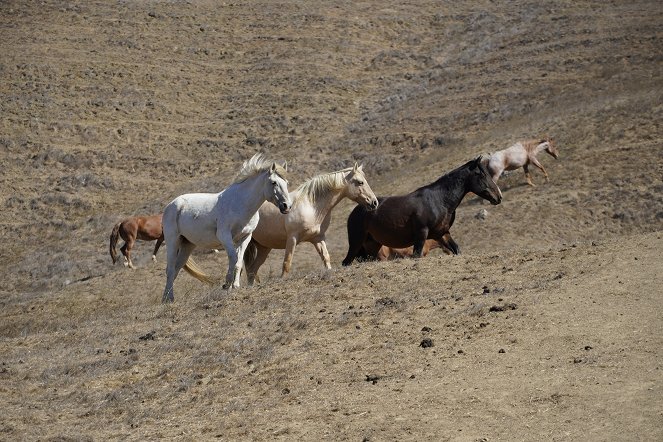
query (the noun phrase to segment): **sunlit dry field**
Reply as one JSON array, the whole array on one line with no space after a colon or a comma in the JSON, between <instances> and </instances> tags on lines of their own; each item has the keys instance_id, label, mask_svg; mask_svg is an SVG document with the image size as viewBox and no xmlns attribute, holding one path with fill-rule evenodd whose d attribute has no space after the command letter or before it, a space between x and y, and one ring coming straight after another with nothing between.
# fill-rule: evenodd
<instances>
[{"instance_id":1,"label":"sunlit dry field","mask_svg":"<svg viewBox=\"0 0 663 442\"><path fill-rule=\"evenodd\" d=\"M661 6L658 2L390 2L249 1L236 3L151 1L7 2L0 4L0 68L1 248L0 397L5 405L0 421L0 440L209 440L659 440L663 439L662 320L663 191ZM435 251L424 259L339 265L347 250L345 220L355 204L345 200L335 208L327 240L334 269L326 271L310 243L298 246L289 279L280 279L283 252L275 249L261 270L261 284L228 292L180 274L174 305L160 304L165 278L165 250L151 263L152 244L139 243L134 253L135 271L111 263L107 244L112 226L124 216L157 213L179 193L220 191L232 181L242 162L258 151L288 166L291 189L313 175L361 163L376 195L406 194L480 154L506 148L519 139L553 136L561 158L539 155L551 178L533 170L534 187L527 186L521 169L499 179L504 201L495 207L468 195L459 208L452 232L463 253L454 257ZM226 273L226 254L199 251L195 259L209 273L219 277Z\"/></svg>"}]
</instances>

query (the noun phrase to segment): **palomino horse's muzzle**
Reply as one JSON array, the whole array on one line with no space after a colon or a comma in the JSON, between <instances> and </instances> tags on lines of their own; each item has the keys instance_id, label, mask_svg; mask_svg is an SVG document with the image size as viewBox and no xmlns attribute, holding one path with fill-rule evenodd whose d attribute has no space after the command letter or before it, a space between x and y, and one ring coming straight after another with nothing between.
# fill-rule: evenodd
<instances>
[{"instance_id":1,"label":"palomino horse's muzzle","mask_svg":"<svg viewBox=\"0 0 663 442\"><path fill-rule=\"evenodd\" d=\"M378 207L379 203L377 199L378 198L374 198L368 202L367 203L365 206L367 210L372 211L376 210Z\"/></svg>"}]
</instances>

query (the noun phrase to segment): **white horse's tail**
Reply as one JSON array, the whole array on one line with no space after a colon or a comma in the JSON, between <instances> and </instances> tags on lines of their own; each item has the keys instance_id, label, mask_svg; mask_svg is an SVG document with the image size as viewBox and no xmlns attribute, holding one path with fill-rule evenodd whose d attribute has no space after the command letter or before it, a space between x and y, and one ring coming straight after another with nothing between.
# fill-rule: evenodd
<instances>
[{"instance_id":1,"label":"white horse's tail","mask_svg":"<svg viewBox=\"0 0 663 442\"><path fill-rule=\"evenodd\" d=\"M212 285L218 282L218 281L204 273L190 256L184 266L184 270L188 272L192 276L199 280L208 284Z\"/></svg>"}]
</instances>

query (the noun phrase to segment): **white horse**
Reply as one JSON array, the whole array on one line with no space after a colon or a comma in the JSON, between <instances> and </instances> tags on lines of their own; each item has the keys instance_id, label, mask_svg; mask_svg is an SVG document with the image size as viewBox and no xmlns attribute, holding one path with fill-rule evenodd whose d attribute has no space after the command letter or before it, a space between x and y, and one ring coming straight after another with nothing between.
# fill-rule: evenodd
<instances>
[{"instance_id":1,"label":"white horse","mask_svg":"<svg viewBox=\"0 0 663 442\"><path fill-rule=\"evenodd\" d=\"M256 154L249 160L244 162L243 166L234 182L220 193L196 193L181 195L166 206L163 217L163 228L167 251L167 277L162 302L174 302L173 283L182 268L198 279L208 283L215 282L198 268L190 257L193 250L197 247L212 249L223 247L228 254L229 262L224 288L239 287L244 252L258 223L258 210L264 202L268 201L279 207L280 213L287 213L292 205L285 177L285 168L265 159L262 154Z\"/></svg>"},{"instance_id":2,"label":"white horse","mask_svg":"<svg viewBox=\"0 0 663 442\"><path fill-rule=\"evenodd\" d=\"M370 211L378 207L378 201L365 178L362 167L355 163L354 167L319 175L308 180L290 194L293 203L292 210L285 215L281 214L268 204L263 204L259 209L260 219L244 256L249 285L253 283L259 269L272 249L286 249L281 276L287 275L290 270L295 247L298 243L305 242L313 243L326 268L331 269L331 263L325 240L325 236L331 220L331 211L343 198L348 198L364 206Z\"/></svg>"},{"instance_id":3,"label":"white horse","mask_svg":"<svg viewBox=\"0 0 663 442\"><path fill-rule=\"evenodd\" d=\"M484 162L495 183L498 180L504 170L510 171L523 167L527 181L530 186L536 186L532 181L528 166L532 164L543 172L547 182L548 180L548 175L542 164L537 160L536 155L542 151L545 151L557 160L559 153L552 139L549 138L541 140L528 140L518 142L508 148L492 153L489 156Z\"/></svg>"}]
</instances>

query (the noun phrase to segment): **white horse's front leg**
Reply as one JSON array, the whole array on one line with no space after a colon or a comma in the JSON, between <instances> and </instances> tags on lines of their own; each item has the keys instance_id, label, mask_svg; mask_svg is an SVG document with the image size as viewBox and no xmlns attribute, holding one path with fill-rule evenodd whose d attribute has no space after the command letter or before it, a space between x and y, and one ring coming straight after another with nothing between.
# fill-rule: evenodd
<instances>
[{"instance_id":1,"label":"white horse's front leg","mask_svg":"<svg viewBox=\"0 0 663 442\"><path fill-rule=\"evenodd\" d=\"M240 242L237 248L236 255L237 253L237 260L234 267L234 273L233 284L232 286L236 288L240 287L240 279L243 266L244 262L244 254L251 240L252 236L253 235L249 234Z\"/></svg>"},{"instance_id":2,"label":"white horse's front leg","mask_svg":"<svg viewBox=\"0 0 663 442\"><path fill-rule=\"evenodd\" d=\"M232 287L234 279L234 269L238 262L237 251L230 235L229 234L220 239L223 246L226 251L228 258L228 269L225 282L223 286L224 289L229 289Z\"/></svg>"}]
</instances>

